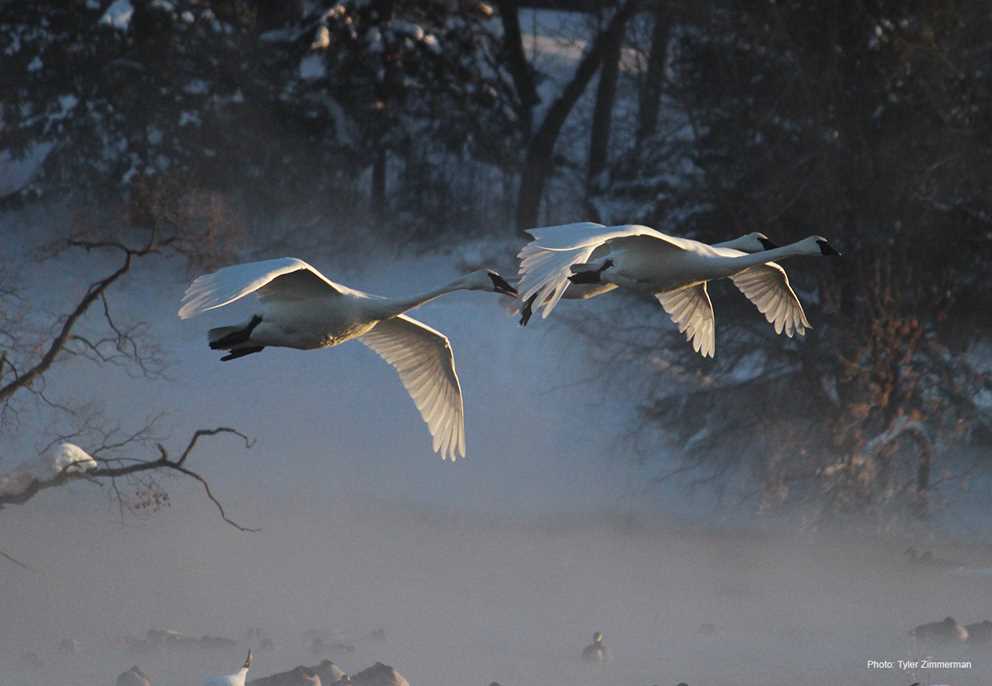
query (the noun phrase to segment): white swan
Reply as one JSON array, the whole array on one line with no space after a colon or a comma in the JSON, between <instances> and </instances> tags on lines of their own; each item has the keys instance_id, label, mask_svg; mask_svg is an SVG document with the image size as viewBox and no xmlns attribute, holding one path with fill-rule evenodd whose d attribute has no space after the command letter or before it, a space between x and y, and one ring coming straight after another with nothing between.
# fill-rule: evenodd
<instances>
[{"instance_id":1,"label":"white swan","mask_svg":"<svg viewBox=\"0 0 992 686\"><path fill-rule=\"evenodd\" d=\"M269 345L307 350L335 346L354 338L367 346L395 368L433 437L433 449L445 459L466 455L462 395L449 340L441 333L402 313L447 293L459 290L481 290L516 295L516 290L494 271L484 270L473 272L437 289L407 298L388 298L376 296L332 282L312 266L297 258L284 258L227 267L195 279L186 291L178 315L182 320L231 303L253 293L258 293L262 308L245 324L210 329L208 336L210 348L229 351L223 362L259 352Z\"/></svg>"},{"instance_id":2,"label":"white swan","mask_svg":"<svg viewBox=\"0 0 992 686\"><path fill-rule=\"evenodd\" d=\"M747 253L755 253L779 247L764 234L760 232L752 232L728 241L712 244L715 247L732 249ZM574 273L570 278L570 283L561 295L562 299L579 299L584 300L593 298L616 289L617 285L610 283L574 283ZM526 326L532 315L533 303L537 297L535 293L525 300L520 308L513 310L512 314L520 314L519 322L521 326ZM581 232L586 230L587 224L581 223L548 228L553 228L557 231L566 231L571 230Z\"/></svg>"},{"instance_id":3,"label":"white swan","mask_svg":"<svg viewBox=\"0 0 992 686\"><path fill-rule=\"evenodd\" d=\"M573 283L610 284L639 292L653 294L700 355L712 357L715 351L715 321L706 285L709 280L729 277L775 328L776 333L803 334L810 325L784 271L774 260L803 255L839 255L823 237L811 236L790 245L753 254L667 235L645 226L631 225L608 227L592 222L556 227L529 229L535 240L520 250L520 297L525 300L535 295L543 308L543 317L549 315L566 289Z\"/></svg>"},{"instance_id":4,"label":"white swan","mask_svg":"<svg viewBox=\"0 0 992 686\"><path fill-rule=\"evenodd\" d=\"M204 680L204 686L245 686L246 675L250 668L252 663L252 653L250 649L247 658L238 672L227 675L210 677Z\"/></svg>"}]
</instances>

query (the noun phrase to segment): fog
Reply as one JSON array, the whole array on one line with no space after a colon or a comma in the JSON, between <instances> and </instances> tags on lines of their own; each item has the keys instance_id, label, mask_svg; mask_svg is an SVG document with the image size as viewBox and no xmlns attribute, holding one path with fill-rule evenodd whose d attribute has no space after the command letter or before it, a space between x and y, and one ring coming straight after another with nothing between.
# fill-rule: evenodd
<instances>
[{"instance_id":1,"label":"fog","mask_svg":"<svg viewBox=\"0 0 992 686\"><path fill-rule=\"evenodd\" d=\"M310 353L272 350L224 365L203 343L205 329L243 316L244 306L183 322L174 313L187 278L180 261L164 259L143 265L111 297L122 316L146 320L170 361L169 380L151 381L77 362L62 368L51 390L76 400L98 402L126 428L165 410L160 432L166 445L178 449L196 427L236 426L257 441L249 451L230 437L205 441L191 458L234 520L261 531L247 534L225 524L194 481L169 479L170 506L148 515L120 514L106 488L82 482L47 492L0 515L1 547L32 567L0 566L0 669L4 684L112 684L115 676L137 662L157 686L199 683L203 676L233 672L245 657L244 631L258 626L274 639L275 650L257 653L250 679L320 660L306 649L303 631L316 628L356 647L334 659L349 673L385 661L415 685L524 684L814 684L989 683L989 655L963 648L917 646L906 632L914 626L951 615L963 624L987 619L992 576L909 566L902 552L911 542L978 570L992 566L992 548L940 540L873 540L798 532L789 522L761 522L724 509L714 517L712 498L673 487L645 489L620 439L635 410L615 389L586 382L584 344L567 326L541 322L521 330L491 294L453 296L418 310L418 317L450 335L464 389L469 459L450 465L431 453L428 433L391 369L359 344ZM498 262L512 247L482 243L454 255L305 255L347 285L389 294L420 289L455 276L468 261ZM42 310L83 287L109 263L104 257L72 255L25 271L22 282ZM224 652L128 654L125 636L142 637L150 627L240 639L239 648ZM972 661L972 668L940 672L867 671L865 662L924 656ZM591 666L578 656L596 630L604 631L613 661ZM48 434L24 415L11 445L38 446ZM7 228L21 237L25 256L43 238L20 231L30 222L22 216ZM64 637L80 641L79 655L62 655L55 648ZM42 667L25 665L24 652L38 653ZM385 641L365 638L382 627Z\"/></svg>"},{"instance_id":2,"label":"fog","mask_svg":"<svg viewBox=\"0 0 992 686\"><path fill-rule=\"evenodd\" d=\"M989 594L989 578L956 576L907 568L897 546L714 530L645 517L632 521L603 514L498 516L402 507L373 497L316 497L276 504L270 498L259 534L241 534L219 522L198 494L182 489L173 508L146 521L117 523L111 514L80 510L59 518L42 499L3 518L3 541L42 572L5 568L1 598L3 661L9 666L24 649L43 654L47 666L29 674L4 666L5 683L108 684L135 661L159 684L197 683L205 674L233 672L244 652L127 656L120 637L164 626L192 634L240 636L247 627L260 626L275 640L276 651L257 654L253 677L319 661L305 651L302 632L313 628L335 630L343 640L355 640L356 651L334 658L349 672L381 660L394 666L414 684L559 683L676 684L780 684L803 683L908 684L922 675L865 671L866 659L904 659L925 654L973 661L974 669L932 675L936 683L987 684L987 656L952 647L927 653L905 634L912 625L951 614L961 621L976 621ZM614 659L606 665L588 665L577 657L595 629L604 631ZM79 656L59 656L53 648L65 636L77 637L83 647ZM385 642L360 639L378 626L386 630ZM941 553L979 557L974 551L944 547ZM714 624L716 635L700 635L701 624ZM247 487L237 503L261 492Z\"/></svg>"}]
</instances>

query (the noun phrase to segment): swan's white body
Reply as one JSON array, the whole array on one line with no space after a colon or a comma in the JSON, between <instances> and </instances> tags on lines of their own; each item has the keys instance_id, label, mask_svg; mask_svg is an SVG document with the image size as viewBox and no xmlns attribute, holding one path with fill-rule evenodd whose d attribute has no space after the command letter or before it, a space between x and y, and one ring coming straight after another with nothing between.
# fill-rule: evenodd
<instances>
[{"instance_id":1,"label":"swan's white body","mask_svg":"<svg viewBox=\"0 0 992 686\"><path fill-rule=\"evenodd\" d=\"M232 674L220 676L208 677L203 682L204 686L245 686L246 676L252 664L252 652L249 651L247 658L238 672Z\"/></svg>"},{"instance_id":2,"label":"swan's white body","mask_svg":"<svg viewBox=\"0 0 992 686\"><path fill-rule=\"evenodd\" d=\"M729 277L775 328L776 333L804 335L806 329L811 327L783 269L772 260L802 255L826 255L837 254L822 237L812 236L787 246L749 254L741 250L667 235L645 226L631 225L608 227L593 222L531 229L534 240L520 251L520 297L525 300L534 295L543 308L542 317L548 317L570 284L570 276L590 271L599 282L654 295L700 355L712 357L715 351L715 321L706 283L711 280Z\"/></svg>"},{"instance_id":3,"label":"swan's white body","mask_svg":"<svg viewBox=\"0 0 992 686\"><path fill-rule=\"evenodd\" d=\"M731 240L711 245L712 247L731 249L747 253L755 253L778 247L765 234L758 232L752 232ZM568 299L587 300L615 290L619 286L608 282L600 283L570 283L561 295L561 299ZM531 316L531 310L534 300L525 300L523 306L511 309L511 314L521 314L520 325L526 326ZM587 224L573 224L557 227L544 227L566 231L570 230L583 231ZM552 293L547 293L545 302L551 298Z\"/></svg>"},{"instance_id":4,"label":"swan's white body","mask_svg":"<svg viewBox=\"0 0 992 686\"><path fill-rule=\"evenodd\" d=\"M444 294L461 289L516 293L498 274L485 270L474 272L440 288L410 298L396 299L372 295L331 281L312 266L294 257L232 266L199 277L188 287L178 314L183 320L231 303L255 292L262 304L250 323L210 330L210 347L231 351L225 360L261 351L266 346L286 347L306 350L336 346L356 338L395 368L433 436L433 449L446 459L465 455L464 413L461 391L450 343L443 334L403 313Z\"/></svg>"}]
</instances>

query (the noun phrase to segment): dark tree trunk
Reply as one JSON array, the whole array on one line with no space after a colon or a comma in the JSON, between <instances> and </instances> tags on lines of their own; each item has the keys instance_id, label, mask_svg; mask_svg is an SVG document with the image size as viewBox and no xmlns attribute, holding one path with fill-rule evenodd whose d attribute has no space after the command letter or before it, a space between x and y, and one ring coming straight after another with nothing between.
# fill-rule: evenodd
<instances>
[{"instance_id":1,"label":"dark tree trunk","mask_svg":"<svg viewBox=\"0 0 992 686\"><path fill-rule=\"evenodd\" d=\"M610 33L605 47L591 128L586 187L589 192L593 190L595 178L607 167L612 120L620 60L625 31L625 24L615 33Z\"/></svg>"},{"instance_id":2,"label":"dark tree trunk","mask_svg":"<svg viewBox=\"0 0 992 686\"><path fill-rule=\"evenodd\" d=\"M623 32L626 22L637 10L640 0L629 0L617 10L604 31L598 35L589 50L580 62L572 78L548 110L541 124L529 142L518 193L517 222L520 231L535 225L545 186L553 167L553 150L562 127L604 58L607 47L611 40L616 40L616 35Z\"/></svg>"},{"instance_id":3,"label":"dark tree trunk","mask_svg":"<svg viewBox=\"0 0 992 686\"><path fill-rule=\"evenodd\" d=\"M370 210L374 221L381 222L385 217L386 191L387 157L387 152L384 148L380 148L377 152L373 167L370 194Z\"/></svg>"},{"instance_id":4,"label":"dark tree trunk","mask_svg":"<svg viewBox=\"0 0 992 686\"><path fill-rule=\"evenodd\" d=\"M375 114L379 121L375 128L384 138L387 128L387 122L398 95L396 85L400 78L398 61L384 56L384 76L377 90L379 105ZM370 208L373 219L378 222L385 220L388 150L380 139L373 164L370 193ZM372 11L380 23L386 23L392 20L394 12L394 0L373 0L370 6ZM390 52L388 45L385 54Z\"/></svg>"},{"instance_id":5,"label":"dark tree trunk","mask_svg":"<svg viewBox=\"0 0 992 686\"><path fill-rule=\"evenodd\" d=\"M530 137L532 126L532 109L539 101L532 69L525 55L519 19L518 0L499 0L498 4L503 30L504 51L517 96L517 115L525 139Z\"/></svg>"},{"instance_id":6,"label":"dark tree trunk","mask_svg":"<svg viewBox=\"0 0 992 686\"><path fill-rule=\"evenodd\" d=\"M652 36L645 79L639 94L638 128L636 139L638 146L653 135L656 131L664 80L671 25L670 12L663 1L659 0L654 11Z\"/></svg>"},{"instance_id":7,"label":"dark tree trunk","mask_svg":"<svg viewBox=\"0 0 992 686\"><path fill-rule=\"evenodd\" d=\"M257 34L284 27L301 19L304 13L304 0L258 0L257 5L255 23L255 29Z\"/></svg>"}]
</instances>

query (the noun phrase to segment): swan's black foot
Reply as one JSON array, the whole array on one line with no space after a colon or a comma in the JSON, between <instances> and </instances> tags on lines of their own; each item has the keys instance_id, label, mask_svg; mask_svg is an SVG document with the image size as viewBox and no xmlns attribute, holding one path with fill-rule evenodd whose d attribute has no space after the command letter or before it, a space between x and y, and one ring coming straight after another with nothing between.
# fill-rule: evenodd
<instances>
[{"instance_id":1,"label":"swan's black foot","mask_svg":"<svg viewBox=\"0 0 992 686\"><path fill-rule=\"evenodd\" d=\"M602 283L602 273L614 265L613 261L609 259L605 260L600 268L592 270L575 272L568 277L570 282L576 284L595 284Z\"/></svg>"},{"instance_id":2,"label":"swan's black foot","mask_svg":"<svg viewBox=\"0 0 992 686\"><path fill-rule=\"evenodd\" d=\"M249 323L245 328L229 333L221 338L210 342L208 346L212 349L227 350L244 343L248 342L253 331L262 321L261 317L254 314Z\"/></svg>"},{"instance_id":3,"label":"swan's black foot","mask_svg":"<svg viewBox=\"0 0 992 686\"><path fill-rule=\"evenodd\" d=\"M520 312L521 316L519 322L522 327L527 325L533 313L532 310L533 304L537 296L535 293L529 297L524 303Z\"/></svg>"},{"instance_id":4,"label":"swan's black foot","mask_svg":"<svg viewBox=\"0 0 992 686\"><path fill-rule=\"evenodd\" d=\"M260 352L264 350L264 346L257 346L255 347L242 348L231 351L227 356L222 357L220 361L229 361L248 355Z\"/></svg>"}]
</instances>

